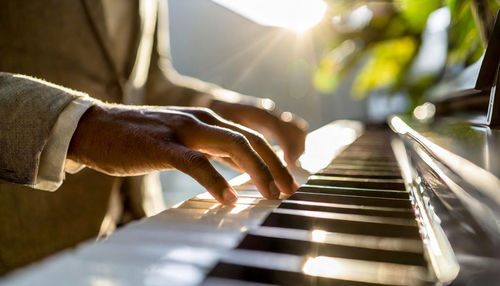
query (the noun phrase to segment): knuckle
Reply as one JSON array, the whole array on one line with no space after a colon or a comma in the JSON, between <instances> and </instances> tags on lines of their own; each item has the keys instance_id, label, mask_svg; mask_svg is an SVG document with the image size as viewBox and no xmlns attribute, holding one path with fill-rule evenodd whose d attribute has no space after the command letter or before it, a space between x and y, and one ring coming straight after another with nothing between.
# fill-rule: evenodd
<instances>
[{"instance_id":1,"label":"knuckle","mask_svg":"<svg viewBox=\"0 0 500 286\"><path fill-rule=\"evenodd\" d=\"M271 172L269 168L264 162L263 160L259 160L257 165L257 169L260 173L265 175L269 181L273 179Z\"/></svg>"},{"instance_id":2,"label":"knuckle","mask_svg":"<svg viewBox=\"0 0 500 286\"><path fill-rule=\"evenodd\" d=\"M198 124L199 122L195 117L189 114L181 114L175 120L178 125L183 126L194 126Z\"/></svg>"},{"instance_id":3,"label":"knuckle","mask_svg":"<svg viewBox=\"0 0 500 286\"><path fill-rule=\"evenodd\" d=\"M236 132L231 132L229 136L230 136L230 139L233 145L239 148L243 147L244 148L249 148L250 145L248 140L245 136L240 133Z\"/></svg>"},{"instance_id":4,"label":"knuckle","mask_svg":"<svg viewBox=\"0 0 500 286\"><path fill-rule=\"evenodd\" d=\"M186 162L191 168L200 169L204 169L207 167L208 161L202 154L195 151L188 151L186 154L185 158Z\"/></svg>"},{"instance_id":5,"label":"knuckle","mask_svg":"<svg viewBox=\"0 0 500 286\"><path fill-rule=\"evenodd\" d=\"M198 108L194 113L197 118L204 122L212 124L218 122L218 120L214 112L211 110L207 108Z\"/></svg>"},{"instance_id":6,"label":"knuckle","mask_svg":"<svg viewBox=\"0 0 500 286\"><path fill-rule=\"evenodd\" d=\"M208 116L213 116L214 112L208 108L202 107L201 107L197 109L201 112L199 113L202 113Z\"/></svg>"},{"instance_id":7,"label":"knuckle","mask_svg":"<svg viewBox=\"0 0 500 286\"><path fill-rule=\"evenodd\" d=\"M247 135L248 138L251 142L260 146L266 146L267 144L267 142L265 138L262 134L256 132L252 132Z\"/></svg>"},{"instance_id":8,"label":"knuckle","mask_svg":"<svg viewBox=\"0 0 500 286\"><path fill-rule=\"evenodd\" d=\"M156 135L156 139L163 143L176 142L178 141L177 135L174 131L169 128L164 128Z\"/></svg>"}]
</instances>

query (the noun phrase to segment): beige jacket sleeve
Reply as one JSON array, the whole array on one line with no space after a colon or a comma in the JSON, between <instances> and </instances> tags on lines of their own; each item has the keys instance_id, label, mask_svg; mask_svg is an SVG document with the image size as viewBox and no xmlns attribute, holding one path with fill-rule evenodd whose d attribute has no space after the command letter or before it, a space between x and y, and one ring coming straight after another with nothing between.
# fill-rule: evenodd
<instances>
[{"instance_id":1,"label":"beige jacket sleeve","mask_svg":"<svg viewBox=\"0 0 500 286\"><path fill-rule=\"evenodd\" d=\"M54 191L58 189L62 183L65 177L65 172L75 173L81 170L85 166L66 158L71 140L76 129L79 121L82 116L92 104L96 101L87 96L81 96L71 101L59 115L52 129L49 137L40 157L39 166L37 174L33 186L34 188L49 191Z\"/></svg>"},{"instance_id":2,"label":"beige jacket sleeve","mask_svg":"<svg viewBox=\"0 0 500 286\"><path fill-rule=\"evenodd\" d=\"M74 99L87 96L81 93L39 80L25 76L0 72L0 179L14 183L35 186L42 154L49 140L52 131L61 113Z\"/></svg>"}]
</instances>

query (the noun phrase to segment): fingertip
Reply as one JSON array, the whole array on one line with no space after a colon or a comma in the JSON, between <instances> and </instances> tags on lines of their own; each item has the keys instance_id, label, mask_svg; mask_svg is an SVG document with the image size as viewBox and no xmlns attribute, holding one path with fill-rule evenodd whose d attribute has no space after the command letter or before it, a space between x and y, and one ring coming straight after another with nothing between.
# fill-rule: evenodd
<instances>
[{"instance_id":1,"label":"fingertip","mask_svg":"<svg viewBox=\"0 0 500 286\"><path fill-rule=\"evenodd\" d=\"M223 196L224 204L232 205L233 204L238 200L238 197L234 190L232 188L228 188L223 191Z\"/></svg>"},{"instance_id":2,"label":"fingertip","mask_svg":"<svg viewBox=\"0 0 500 286\"><path fill-rule=\"evenodd\" d=\"M288 194L292 194L296 192L299 188L300 187L298 183L297 183L295 179L291 174L291 181L288 182L290 182L288 186L290 191L286 193Z\"/></svg>"},{"instance_id":3,"label":"fingertip","mask_svg":"<svg viewBox=\"0 0 500 286\"><path fill-rule=\"evenodd\" d=\"M280 191L276 185L276 184L273 180L269 185L269 194L271 199L278 199L280 194Z\"/></svg>"},{"instance_id":4,"label":"fingertip","mask_svg":"<svg viewBox=\"0 0 500 286\"><path fill-rule=\"evenodd\" d=\"M298 188L297 184L293 178L289 179L291 180L281 181L276 181L276 183L281 193L287 194L291 194L295 193Z\"/></svg>"}]
</instances>

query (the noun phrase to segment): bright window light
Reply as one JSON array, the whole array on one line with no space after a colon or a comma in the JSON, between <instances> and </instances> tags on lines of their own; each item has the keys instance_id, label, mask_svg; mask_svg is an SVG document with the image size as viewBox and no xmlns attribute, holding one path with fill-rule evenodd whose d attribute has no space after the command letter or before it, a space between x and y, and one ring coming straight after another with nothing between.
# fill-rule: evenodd
<instances>
[{"instance_id":1,"label":"bright window light","mask_svg":"<svg viewBox=\"0 0 500 286\"><path fill-rule=\"evenodd\" d=\"M238 13L254 21L259 24L267 26L272 26L285 28L300 33L305 31L319 23L324 16L327 6L323 0L213 0L213 1Z\"/></svg>"}]
</instances>

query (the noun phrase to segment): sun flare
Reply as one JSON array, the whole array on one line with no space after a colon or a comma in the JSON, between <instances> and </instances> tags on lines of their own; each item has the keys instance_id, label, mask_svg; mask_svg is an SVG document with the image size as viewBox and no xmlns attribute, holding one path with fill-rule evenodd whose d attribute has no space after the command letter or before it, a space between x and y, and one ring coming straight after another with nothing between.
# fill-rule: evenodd
<instances>
[{"instance_id":1,"label":"sun flare","mask_svg":"<svg viewBox=\"0 0 500 286\"><path fill-rule=\"evenodd\" d=\"M241 0L237 1L233 0L213 0L213 1L234 11L262 25L280 27L292 30L298 33L304 32L319 23L322 19L327 8L326 3L322 0Z\"/></svg>"}]
</instances>

